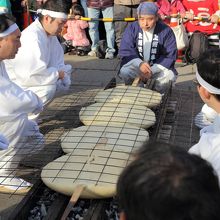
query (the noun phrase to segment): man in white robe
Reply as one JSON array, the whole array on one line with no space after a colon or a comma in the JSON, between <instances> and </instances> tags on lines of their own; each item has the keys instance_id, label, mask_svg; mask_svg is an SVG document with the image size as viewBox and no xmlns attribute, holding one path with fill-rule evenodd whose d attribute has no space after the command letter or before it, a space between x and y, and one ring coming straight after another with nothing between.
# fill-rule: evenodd
<instances>
[{"instance_id":1,"label":"man in white robe","mask_svg":"<svg viewBox=\"0 0 220 220\"><path fill-rule=\"evenodd\" d=\"M66 22L70 7L65 0L48 0L38 11L39 18L36 20L22 32L21 39L21 46L17 54L13 60L4 61L10 78L13 81L25 90L30 90L36 93L40 97L44 104L44 105L50 102L54 97L56 92L62 90L67 90L71 83L70 79L72 71L71 65L64 65L64 55L63 50L56 36L61 32L63 26Z\"/></svg>"},{"instance_id":2,"label":"man in white robe","mask_svg":"<svg viewBox=\"0 0 220 220\"><path fill-rule=\"evenodd\" d=\"M8 15L0 14L0 104L0 132L5 138L4 142L9 145L0 150L0 192L11 192L22 193L27 191L30 184L22 179L15 177L15 170L22 158L31 153L35 153L43 147L43 136L39 131L38 126L35 121L28 120L28 113L37 114L43 110L43 103L37 95L31 91L25 91L16 84L11 81L8 76L4 65L3 60L8 59L13 59L20 46L20 31L18 27Z\"/></svg>"},{"instance_id":3,"label":"man in white robe","mask_svg":"<svg viewBox=\"0 0 220 220\"><path fill-rule=\"evenodd\" d=\"M198 70L196 76L198 83L197 88L200 96L203 101L212 109L216 111L216 116L212 125L208 126L204 128L200 131L200 138L199 142L190 148L189 151L190 153L198 155L204 159L210 162L214 168L218 176L220 183L220 79L220 50L209 50L203 54L199 59L197 66Z\"/></svg>"}]
</instances>

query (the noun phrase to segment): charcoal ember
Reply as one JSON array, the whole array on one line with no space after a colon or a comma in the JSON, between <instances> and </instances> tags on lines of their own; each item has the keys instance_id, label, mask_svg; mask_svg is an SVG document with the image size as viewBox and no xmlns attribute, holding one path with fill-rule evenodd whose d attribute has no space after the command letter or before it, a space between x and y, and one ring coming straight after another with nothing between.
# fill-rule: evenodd
<instances>
[{"instance_id":1,"label":"charcoal ember","mask_svg":"<svg viewBox=\"0 0 220 220\"><path fill-rule=\"evenodd\" d=\"M40 220L44 218L47 214L47 212L49 208L52 204L52 203L56 198L58 194L47 188L46 188L43 192L38 201L37 200L35 205L30 211L30 215L28 216L28 220Z\"/></svg>"},{"instance_id":2,"label":"charcoal ember","mask_svg":"<svg viewBox=\"0 0 220 220\"><path fill-rule=\"evenodd\" d=\"M83 218L83 217L88 210L88 208L90 204L89 200L79 200L74 207L73 206L68 216L68 219L71 220L82 220Z\"/></svg>"},{"instance_id":3,"label":"charcoal ember","mask_svg":"<svg viewBox=\"0 0 220 220\"><path fill-rule=\"evenodd\" d=\"M119 209L118 202L115 198L113 199L112 200L109 205L105 211L106 215L106 219L109 220L119 220Z\"/></svg>"},{"instance_id":4,"label":"charcoal ember","mask_svg":"<svg viewBox=\"0 0 220 220\"><path fill-rule=\"evenodd\" d=\"M43 217L47 215L47 212L46 207L42 202L41 206L41 210L40 208L41 212L41 213Z\"/></svg>"},{"instance_id":5,"label":"charcoal ember","mask_svg":"<svg viewBox=\"0 0 220 220\"><path fill-rule=\"evenodd\" d=\"M37 206L33 208L30 212L30 214L35 215L39 212L39 207Z\"/></svg>"}]
</instances>

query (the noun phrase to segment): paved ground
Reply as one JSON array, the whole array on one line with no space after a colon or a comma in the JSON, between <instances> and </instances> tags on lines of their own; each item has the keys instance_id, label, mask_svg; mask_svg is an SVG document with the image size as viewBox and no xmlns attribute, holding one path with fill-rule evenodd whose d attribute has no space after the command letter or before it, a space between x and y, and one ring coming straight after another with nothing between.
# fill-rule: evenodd
<instances>
[{"instance_id":1,"label":"paved ground","mask_svg":"<svg viewBox=\"0 0 220 220\"><path fill-rule=\"evenodd\" d=\"M39 162L39 156L37 157L26 158L23 162L26 166L31 164L37 167L41 167L60 154L60 149L59 138L65 131L71 128L76 127L80 124L78 117L78 113L81 106L93 101L94 95L100 90L104 88L113 77L117 74L119 67L119 59L107 60L101 60L96 58L65 55L66 62L73 65L74 69L71 88L69 92L58 97L50 104L41 116L41 117L45 119L41 126L41 131L45 134L46 140L46 152L45 150L41 153ZM187 92L185 96L187 98L191 92L195 92L195 87L192 83L192 80L195 76L194 66L184 66L181 64L177 64L179 75L175 87L179 91L183 91ZM17 204L22 200L23 196L0 194L0 220L4 219L8 219L8 215L16 208ZM25 168L18 170L21 176L29 176L29 181L35 182L39 177L39 171L36 169L28 169ZM121 83L120 79L117 78L117 83ZM176 92L176 96L181 97Z\"/></svg>"}]
</instances>

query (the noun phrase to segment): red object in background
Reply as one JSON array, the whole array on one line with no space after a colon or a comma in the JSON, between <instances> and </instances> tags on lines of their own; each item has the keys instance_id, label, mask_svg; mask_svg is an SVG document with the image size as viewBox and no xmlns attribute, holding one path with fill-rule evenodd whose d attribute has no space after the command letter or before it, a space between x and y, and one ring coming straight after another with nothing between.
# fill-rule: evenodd
<instances>
[{"instance_id":1,"label":"red object in background","mask_svg":"<svg viewBox=\"0 0 220 220\"><path fill-rule=\"evenodd\" d=\"M183 62L184 55L184 51L182 50L178 50L178 57L176 61L176 62L181 63Z\"/></svg>"},{"instance_id":2,"label":"red object in background","mask_svg":"<svg viewBox=\"0 0 220 220\"><path fill-rule=\"evenodd\" d=\"M173 7L170 16L171 14L170 22L169 26L172 27L174 27L178 25L178 16L177 18L178 14L176 7Z\"/></svg>"},{"instance_id":3,"label":"red object in background","mask_svg":"<svg viewBox=\"0 0 220 220\"><path fill-rule=\"evenodd\" d=\"M24 29L28 26L33 22L31 16L29 12L26 11L28 10L24 10L23 15L23 29Z\"/></svg>"}]
</instances>

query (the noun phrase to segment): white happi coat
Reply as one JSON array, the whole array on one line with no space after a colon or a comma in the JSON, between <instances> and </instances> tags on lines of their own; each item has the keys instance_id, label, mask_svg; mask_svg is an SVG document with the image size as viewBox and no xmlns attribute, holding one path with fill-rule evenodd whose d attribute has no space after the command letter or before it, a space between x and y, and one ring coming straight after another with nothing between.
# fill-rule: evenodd
<instances>
[{"instance_id":1,"label":"white happi coat","mask_svg":"<svg viewBox=\"0 0 220 220\"><path fill-rule=\"evenodd\" d=\"M9 79L5 69L4 63L0 61L0 121L0 133L4 135L4 136L9 142L9 147L15 147L21 138L33 135L40 132L37 125L34 121L29 121L27 117L28 113L38 113L42 111L43 105L41 100L31 91L25 91Z\"/></svg>"},{"instance_id":2,"label":"white happi coat","mask_svg":"<svg viewBox=\"0 0 220 220\"><path fill-rule=\"evenodd\" d=\"M208 126L204 128L200 131L200 139L198 143L190 148L189 151L190 153L195 154L201 157L209 162L214 168L218 176L220 183L220 115L217 115L212 125Z\"/></svg>"},{"instance_id":3,"label":"white happi coat","mask_svg":"<svg viewBox=\"0 0 220 220\"><path fill-rule=\"evenodd\" d=\"M5 61L6 69L10 79L20 86L25 90L31 90L37 94L39 96L45 105L54 97L56 90L68 89L70 84L70 75L72 71L71 65L64 65L64 55L63 50L56 36L48 36L42 26L38 19L37 19L22 32L21 39L21 46L19 50L14 59ZM65 73L64 80L58 80L58 71L62 69Z\"/></svg>"}]
</instances>

